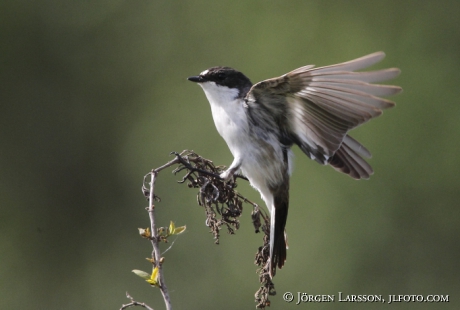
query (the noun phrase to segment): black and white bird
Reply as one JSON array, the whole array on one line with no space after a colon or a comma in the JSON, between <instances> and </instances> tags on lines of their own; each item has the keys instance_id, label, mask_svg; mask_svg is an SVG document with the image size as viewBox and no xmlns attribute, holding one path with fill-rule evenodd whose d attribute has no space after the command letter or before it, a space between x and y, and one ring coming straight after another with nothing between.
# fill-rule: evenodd
<instances>
[{"instance_id":1,"label":"black and white bird","mask_svg":"<svg viewBox=\"0 0 460 310\"><path fill-rule=\"evenodd\" d=\"M382 114L382 110L393 107L395 103L379 97L393 95L400 92L401 88L397 86L370 84L392 79L399 75L400 69L394 68L373 71L354 72L368 67L382 60L386 55L382 52L378 52L354 60L329 66L316 68L312 65L301 67L279 77L262 81L254 85L243 73L228 67L213 67L187 79L202 87L210 104L215 125L219 133L225 140L234 158L229 168L221 174L221 178L228 180L239 170L249 179L251 185L259 191L271 214L270 237L270 275L274 276L277 267L282 268L286 259L286 245L285 231L289 202L289 182L293 159L291 147L295 144L310 158L323 165L329 164L335 169L355 179L368 179L373 173L372 167L362 158L370 158L371 154L364 146L347 134L350 130Z\"/></svg>"}]
</instances>

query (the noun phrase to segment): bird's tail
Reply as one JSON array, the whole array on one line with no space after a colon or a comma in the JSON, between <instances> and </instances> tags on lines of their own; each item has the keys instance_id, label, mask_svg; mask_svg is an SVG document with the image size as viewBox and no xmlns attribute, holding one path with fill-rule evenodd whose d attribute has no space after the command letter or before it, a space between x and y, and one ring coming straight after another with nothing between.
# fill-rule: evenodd
<instances>
[{"instance_id":1,"label":"bird's tail","mask_svg":"<svg viewBox=\"0 0 460 310\"><path fill-rule=\"evenodd\" d=\"M288 212L289 200L289 181L287 180L273 192L274 197L273 201L274 203L274 207L272 207L271 217L270 238L270 276L273 277L276 272L276 267L281 268L283 267L286 260L286 254L287 244L285 236L285 229Z\"/></svg>"}]
</instances>

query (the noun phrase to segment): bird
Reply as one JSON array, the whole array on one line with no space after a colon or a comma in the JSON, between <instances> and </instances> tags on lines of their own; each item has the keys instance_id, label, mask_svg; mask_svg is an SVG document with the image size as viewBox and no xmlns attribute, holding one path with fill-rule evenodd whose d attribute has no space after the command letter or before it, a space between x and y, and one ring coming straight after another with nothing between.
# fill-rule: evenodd
<instances>
[{"instance_id":1,"label":"bird","mask_svg":"<svg viewBox=\"0 0 460 310\"><path fill-rule=\"evenodd\" d=\"M311 65L303 66L281 76L265 80L254 84L241 72L229 67L217 66L205 70L198 75L187 78L201 86L209 102L216 129L225 141L234 158L229 168L219 175L224 180L229 181L236 172L241 172L260 194L270 213L270 257L267 263L270 277L275 275L277 266L280 270L285 265L287 244L285 231L289 205L289 189L293 158L292 146L296 145L311 159L322 165L328 165L354 179L368 179L374 171L364 158L371 158L370 151L347 133L353 129L382 114L382 110L393 107L395 103L383 97L394 95L402 91L401 87L390 85L372 83L390 80L398 76L401 71L397 68L392 68L369 71L358 71L369 67L381 61L386 55L382 52L376 52L347 62L321 67Z\"/></svg>"}]
</instances>

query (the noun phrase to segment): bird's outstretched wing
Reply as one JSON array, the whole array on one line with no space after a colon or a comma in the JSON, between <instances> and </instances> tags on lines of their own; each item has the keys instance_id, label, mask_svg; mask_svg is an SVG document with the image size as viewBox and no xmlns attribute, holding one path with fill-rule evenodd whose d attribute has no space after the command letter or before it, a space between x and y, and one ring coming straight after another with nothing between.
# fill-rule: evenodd
<instances>
[{"instance_id":1,"label":"bird's outstretched wing","mask_svg":"<svg viewBox=\"0 0 460 310\"><path fill-rule=\"evenodd\" d=\"M354 60L329 66L316 68L312 65L299 68L279 77L263 81L256 84L250 89L245 99L249 107L257 108L270 114L282 133L290 139L291 143L295 143L311 158L322 164L331 164L335 169L348 174L354 178L368 178L373 170L361 156L370 157L370 152L358 142L347 135L348 131L381 114L382 110L393 107L395 103L379 97L393 95L400 92L401 88L397 86L370 84L392 79L399 75L400 70L396 68L362 72L354 72L368 67L382 60L386 55L382 52L378 52Z\"/></svg>"}]
</instances>

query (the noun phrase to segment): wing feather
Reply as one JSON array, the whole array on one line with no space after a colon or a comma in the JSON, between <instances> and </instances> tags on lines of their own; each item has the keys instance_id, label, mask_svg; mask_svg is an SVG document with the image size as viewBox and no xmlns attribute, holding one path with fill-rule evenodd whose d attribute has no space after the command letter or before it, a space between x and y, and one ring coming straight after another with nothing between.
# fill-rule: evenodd
<instances>
[{"instance_id":1,"label":"wing feather","mask_svg":"<svg viewBox=\"0 0 460 310\"><path fill-rule=\"evenodd\" d=\"M387 85L383 85L369 84L361 81L345 80L346 81L335 79L323 79L319 78L317 79L313 79L309 84L310 87L320 88L325 90L329 89L341 92L364 96L368 95L379 96L388 96L393 95L399 92L399 88L394 86Z\"/></svg>"},{"instance_id":2,"label":"wing feather","mask_svg":"<svg viewBox=\"0 0 460 310\"><path fill-rule=\"evenodd\" d=\"M321 73L331 72L336 71L355 71L367 68L381 61L385 56L385 52L377 52L353 60L338 64L312 69L314 71Z\"/></svg>"}]
</instances>

